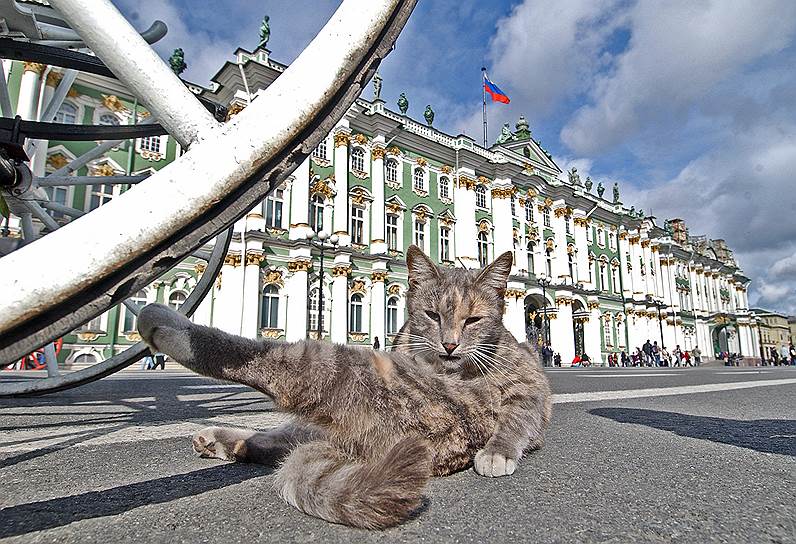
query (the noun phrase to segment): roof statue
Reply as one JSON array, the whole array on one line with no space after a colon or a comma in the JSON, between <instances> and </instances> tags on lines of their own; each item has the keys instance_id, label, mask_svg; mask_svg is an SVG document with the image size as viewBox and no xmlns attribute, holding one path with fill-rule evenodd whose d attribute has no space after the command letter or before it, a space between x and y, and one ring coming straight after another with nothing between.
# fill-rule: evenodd
<instances>
[{"instance_id":1,"label":"roof statue","mask_svg":"<svg viewBox=\"0 0 796 544\"><path fill-rule=\"evenodd\" d=\"M521 115L518 120L515 126L516 130L514 134L514 139L519 140L531 139L531 131L528 122L525 117Z\"/></svg>"},{"instance_id":2,"label":"roof statue","mask_svg":"<svg viewBox=\"0 0 796 544\"><path fill-rule=\"evenodd\" d=\"M636 214L635 206L631 206L628 213L631 217L634 217Z\"/></svg>"},{"instance_id":3,"label":"roof statue","mask_svg":"<svg viewBox=\"0 0 796 544\"><path fill-rule=\"evenodd\" d=\"M268 15L265 15L262 21L259 32L260 41L257 48L266 48L267 44L270 39L270 25L269 21L270 19Z\"/></svg>"},{"instance_id":4,"label":"roof statue","mask_svg":"<svg viewBox=\"0 0 796 544\"><path fill-rule=\"evenodd\" d=\"M614 182L613 189L613 203L619 203L620 199L620 194L619 187L617 182Z\"/></svg>"},{"instance_id":5,"label":"roof statue","mask_svg":"<svg viewBox=\"0 0 796 544\"><path fill-rule=\"evenodd\" d=\"M673 230L671 222L668 218L664 222L663 228L667 235L671 237L673 234Z\"/></svg>"},{"instance_id":6,"label":"roof statue","mask_svg":"<svg viewBox=\"0 0 796 544\"><path fill-rule=\"evenodd\" d=\"M510 130L509 123L505 123L502 128L501 132L496 141L495 144L502 144L510 141L513 139L513 135Z\"/></svg>"},{"instance_id":7,"label":"roof statue","mask_svg":"<svg viewBox=\"0 0 796 544\"><path fill-rule=\"evenodd\" d=\"M593 186L593 183L590 177L588 175L585 182L585 187L588 192L590 192Z\"/></svg>"},{"instance_id":8,"label":"roof statue","mask_svg":"<svg viewBox=\"0 0 796 544\"><path fill-rule=\"evenodd\" d=\"M382 78L377 70L374 75L373 80L374 99L378 100L380 97L382 86Z\"/></svg>"},{"instance_id":9,"label":"roof statue","mask_svg":"<svg viewBox=\"0 0 796 544\"><path fill-rule=\"evenodd\" d=\"M599 198L603 198L603 195L605 191L605 188L601 180L600 182L598 182L597 190L598 196Z\"/></svg>"},{"instance_id":10,"label":"roof statue","mask_svg":"<svg viewBox=\"0 0 796 544\"><path fill-rule=\"evenodd\" d=\"M427 105L425 110L424 113L424 117L426 121L429 126L432 126L435 115L434 111L433 110L430 105Z\"/></svg>"},{"instance_id":11,"label":"roof statue","mask_svg":"<svg viewBox=\"0 0 796 544\"><path fill-rule=\"evenodd\" d=\"M568 172L568 175L570 184L578 186L582 185L581 184L580 177L578 173L577 172L577 168L573 166Z\"/></svg>"},{"instance_id":12,"label":"roof statue","mask_svg":"<svg viewBox=\"0 0 796 544\"><path fill-rule=\"evenodd\" d=\"M398 99L397 104L402 115L406 115L409 107L409 102L404 92L401 92Z\"/></svg>"},{"instance_id":13,"label":"roof statue","mask_svg":"<svg viewBox=\"0 0 796 544\"><path fill-rule=\"evenodd\" d=\"M176 48L169 59L169 64L172 71L178 76L182 74L186 70L188 66L184 60L184 52L182 48Z\"/></svg>"}]
</instances>

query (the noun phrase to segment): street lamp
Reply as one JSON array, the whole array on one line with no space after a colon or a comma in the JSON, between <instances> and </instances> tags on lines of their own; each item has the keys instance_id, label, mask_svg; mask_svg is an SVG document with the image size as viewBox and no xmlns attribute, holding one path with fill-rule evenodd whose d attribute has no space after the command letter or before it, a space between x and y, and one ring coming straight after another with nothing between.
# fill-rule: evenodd
<instances>
[{"instance_id":1,"label":"street lamp","mask_svg":"<svg viewBox=\"0 0 796 544\"><path fill-rule=\"evenodd\" d=\"M323 286L324 264L324 254L327 238L334 248L339 240L339 236L336 234L329 235L326 231L322 230L316 233L310 229L306 234L306 238L312 246L319 248L320 254L320 271L318 281L318 310L317 333L318 339L322 340L323 322ZM317 239L317 243L313 241Z\"/></svg>"},{"instance_id":2,"label":"street lamp","mask_svg":"<svg viewBox=\"0 0 796 544\"><path fill-rule=\"evenodd\" d=\"M548 346L550 342L549 342L547 317L546 306L546 287L550 285L551 282L549 276L548 278L546 274L542 274L538 279L538 283L542 286L543 294L543 337L545 345Z\"/></svg>"},{"instance_id":3,"label":"street lamp","mask_svg":"<svg viewBox=\"0 0 796 544\"><path fill-rule=\"evenodd\" d=\"M657 299L650 295L647 296L647 301L656 305L658 315L659 323L659 327L661 339L661 348L665 347L664 346L663 331L662 324L662 320L660 307L663 300Z\"/></svg>"}]
</instances>

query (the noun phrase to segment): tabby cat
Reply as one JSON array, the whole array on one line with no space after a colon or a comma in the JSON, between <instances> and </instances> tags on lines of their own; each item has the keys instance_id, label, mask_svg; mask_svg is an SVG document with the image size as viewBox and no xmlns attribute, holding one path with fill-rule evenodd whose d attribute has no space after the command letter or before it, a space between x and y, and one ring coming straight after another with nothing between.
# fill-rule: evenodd
<instances>
[{"instance_id":1,"label":"tabby cat","mask_svg":"<svg viewBox=\"0 0 796 544\"><path fill-rule=\"evenodd\" d=\"M524 451L541 447L551 415L551 392L536 352L518 343L502 324L505 288L512 263L512 253L506 253L482 270L437 268L415 245L407 250L409 320L396 338L394 351L385 353L364 348L310 340L291 343L247 339L195 324L162 304L151 304L140 311L139 331L152 350L162 352L202 375L249 385L270 397L278 409L293 415L293 422L267 432L215 427L206 428L193 436L193 448L202 457L270 464L283 460L276 474L276 486L283 499L308 514L333 522L364 528L387 528L409 518L421 506L423 489L429 477L447 475L472 465L478 474L491 477L511 475Z\"/></svg>"}]
</instances>

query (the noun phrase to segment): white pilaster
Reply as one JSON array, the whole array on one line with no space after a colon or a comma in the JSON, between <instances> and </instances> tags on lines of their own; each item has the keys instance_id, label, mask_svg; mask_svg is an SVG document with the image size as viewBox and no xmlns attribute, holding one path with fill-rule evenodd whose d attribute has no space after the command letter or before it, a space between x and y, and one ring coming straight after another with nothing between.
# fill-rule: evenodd
<instances>
[{"instance_id":1,"label":"white pilaster","mask_svg":"<svg viewBox=\"0 0 796 544\"><path fill-rule=\"evenodd\" d=\"M590 296L588 299L589 319L584 324L584 343L586 352L589 356L594 364L601 364L605 361L602 356L600 321L601 316L599 308L599 299L595 296Z\"/></svg>"},{"instance_id":2,"label":"white pilaster","mask_svg":"<svg viewBox=\"0 0 796 544\"><path fill-rule=\"evenodd\" d=\"M334 135L334 165L335 187L333 223L333 232L339 236L339 246L350 246L350 236L348 231L348 153L351 131L347 126L347 122L343 120L346 125L337 128Z\"/></svg>"},{"instance_id":3,"label":"white pilaster","mask_svg":"<svg viewBox=\"0 0 796 544\"><path fill-rule=\"evenodd\" d=\"M557 308L556 319L550 320L551 332L551 344L554 351L558 352L561 356L562 366L570 366L575 356L574 337L574 333L572 317L572 303L571 294L567 291L556 291L555 297Z\"/></svg>"},{"instance_id":4,"label":"white pilaster","mask_svg":"<svg viewBox=\"0 0 796 544\"><path fill-rule=\"evenodd\" d=\"M593 289L594 285L589 279L588 269L589 265L588 258L588 249L587 234L586 230L588 221L585 217L585 213L581 210L575 210L573 219L576 254L576 259L578 271L578 281L583 283L586 289Z\"/></svg>"},{"instance_id":5,"label":"white pilaster","mask_svg":"<svg viewBox=\"0 0 796 544\"><path fill-rule=\"evenodd\" d=\"M564 200L559 200L554 203L553 210L553 217L551 217L551 222L553 230L555 243L554 256L552 265L553 281L559 283L571 283L568 267L567 241L566 236L566 204ZM574 347L573 349L573 358L574 356Z\"/></svg>"},{"instance_id":6,"label":"white pilaster","mask_svg":"<svg viewBox=\"0 0 796 544\"><path fill-rule=\"evenodd\" d=\"M494 257L496 258L507 251L513 251L513 227L510 200L512 192L510 179L498 178L494 180L491 193L492 199L492 215L494 230Z\"/></svg>"},{"instance_id":7,"label":"white pilaster","mask_svg":"<svg viewBox=\"0 0 796 544\"><path fill-rule=\"evenodd\" d=\"M248 249L245 255L244 280L244 284L242 288L243 296L242 321L240 335L250 338L258 338L259 323L258 320L261 295L260 282L260 264L264 259L263 253L262 249Z\"/></svg>"},{"instance_id":8,"label":"white pilaster","mask_svg":"<svg viewBox=\"0 0 796 544\"><path fill-rule=\"evenodd\" d=\"M333 282L332 288L331 315L329 326L330 329L331 341L342 344L347 343L348 323L348 278L351 272L350 256L346 254L340 254L335 257L332 270Z\"/></svg>"},{"instance_id":9,"label":"white pilaster","mask_svg":"<svg viewBox=\"0 0 796 544\"><path fill-rule=\"evenodd\" d=\"M457 173L457 178L454 190L454 213L456 217L455 232L455 245L457 258L461 260L467 268L479 268L477 249L477 228L475 220L475 172L470 169L462 168Z\"/></svg>"},{"instance_id":10,"label":"white pilaster","mask_svg":"<svg viewBox=\"0 0 796 544\"><path fill-rule=\"evenodd\" d=\"M309 210L310 162L307 158L293 173L294 179L291 186L290 197L290 213L289 236L291 240L301 239L305 239L309 228Z\"/></svg>"},{"instance_id":11,"label":"white pilaster","mask_svg":"<svg viewBox=\"0 0 796 544\"><path fill-rule=\"evenodd\" d=\"M383 349L386 347L386 298L385 285L388 275L386 261L375 261L373 265L371 276L370 317L371 345L377 336Z\"/></svg>"},{"instance_id":12,"label":"white pilaster","mask_svg":"<svg viewBox=\"0 0 796 544\"><path fill-rule=\"evenodd\" d=\"M37 114L41 76L45 68L44 64L25 62L23 65L23 74L21 80L17 105L16 112L24 120L36 120Z\"/></svg>"},{"instance_id":13,"label":"white pilaster","mask_svg":"<svg viewBox=\"0 0 796 544\"><path fill-rule=\"evenodd\" d=\"M383 146L384 142L384 137L380 135L373 139L371 175L373 201L371 207L371 239L370 254L383 254L387 252L387 245L385 239L385 199L384 176L384 160L385 150ZM380 343L384 341L384 335L378 335L380 338Z\"/></svg>"},{"instance_id":14,"label":"white pilaster","mask_svg":"<svg viewBox=\"0 0 796 544\"><path fill-rule=\"evenodd\" d=\"M285 283L288 295L285 334L287 341L298 341L307 338L308 320L308 271L311 266L310 248L298 248L290 251L290 260L288 264L288 277Z\"/></svg>"}]
</instances>

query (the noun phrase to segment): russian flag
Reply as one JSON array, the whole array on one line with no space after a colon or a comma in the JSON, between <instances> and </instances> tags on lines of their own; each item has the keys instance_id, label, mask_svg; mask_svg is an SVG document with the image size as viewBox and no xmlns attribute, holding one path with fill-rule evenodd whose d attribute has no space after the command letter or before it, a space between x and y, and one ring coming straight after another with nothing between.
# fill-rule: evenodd
<instances>
[{"instance_id":1,"label":"russian flag","mask_svg":"<svg viewBox=\"0 0 796 544\"><path fill-rule=\"evenodd\" d=\"M508 104L510 101L509 97L492 82L489 79L484 71L484 89L491 97L494 102L499 102Z\"/></svg>"}]
</instances>

